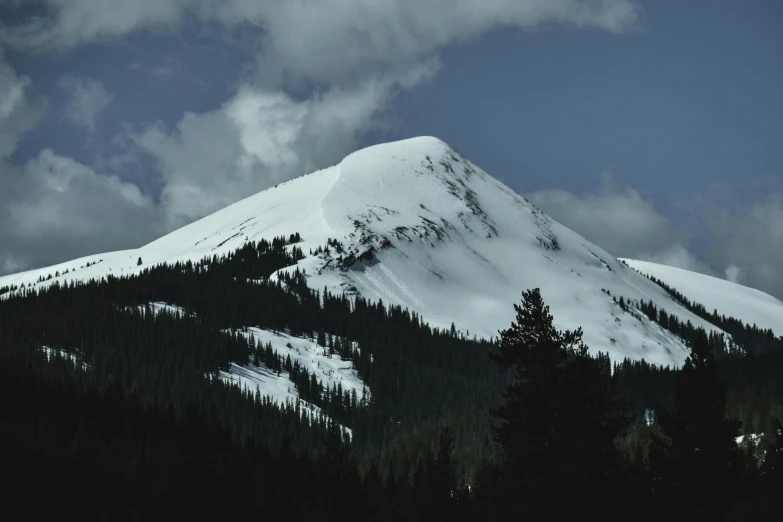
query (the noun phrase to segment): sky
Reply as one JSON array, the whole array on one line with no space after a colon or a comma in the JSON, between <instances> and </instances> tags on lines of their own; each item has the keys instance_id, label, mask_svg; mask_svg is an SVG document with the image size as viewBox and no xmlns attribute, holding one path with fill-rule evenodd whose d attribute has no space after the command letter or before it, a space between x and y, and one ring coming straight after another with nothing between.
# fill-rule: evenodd
<instances>
[{"instance_id":1,"label":"sky","mask_svg":"<svg viewBox=\"0 0 783 522\"><path fill-rule=\"evenodd\" d=\"M95 253L140 246L170 231L283 180L333 164L361 146L421 135L435 135L565 224L614 255L660 262L725 278L783 297L783 31L783 3L772 0L399 0L390 3L373 0L135 0L0 0L0 275Z\"/></svg>"}]
</instances>

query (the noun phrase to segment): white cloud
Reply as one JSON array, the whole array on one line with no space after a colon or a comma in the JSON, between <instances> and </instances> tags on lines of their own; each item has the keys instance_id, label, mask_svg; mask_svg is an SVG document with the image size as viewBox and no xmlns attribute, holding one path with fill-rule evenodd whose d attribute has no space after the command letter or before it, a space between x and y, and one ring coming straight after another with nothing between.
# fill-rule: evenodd
<instances>
[{"instance_id":1,"label":"white cloud","mask_svg":"<svg viewBox=\"0 0 783 522\"><path fill-rule=\"evenodd\" d=\"M741 279L740 280L741 274L741 269L734 264L732 264L726 268L725 273L725 278L729 281L735 283L740 283Z\"/></svg>"},{"instance_id":2,"label":"white cloud","mask_svg":"<svg viewBox=\"0 0 783 522\"><path fill-rule=\"evenodd\" d=\"M28 99L27 92L31 82L30 78L18 75L4 57L2 50L0 48L0 162L11 155L16 148L21 137L35 127L43 113L44 107L42 103L33 103Z\"/></svg>"},{"instance_id":3,"label":"white cloud","mask_svg":"<svg viewBox=\"0 0 783 522\"><path fill-rule=\"evenodd\" d=\"M450 0L402 0L383 2L371 0L325 1L289 0L277 2L256 2L252 0L235 0L221 4L215 16L228 23L252 19L264 28L262 63L260 69L266 74L277 68L281 74L335 83L340 83L372 71L376 73L410 69L412 65L438 53L444 46L478 37L496 28L505 27L529 29L545 23L557 23L605 29L619 32L634 26L639 10L634 2L627 0Z\"/></svg>"},{"instance_id":4,"label":"white cloud","mask_svg":"<svg viewBox=\"0 0 783 522\"><path fill-rule=\"evenodd\" d=\"M113 95L109 94L100 81L87 77L69 76L61 77L57 84L67 92L68 98L64 108L64 115L70 122L91 132L95 130L98 116L109 106L113 99Z\"/></svg>"},{"instance_id":5,"label":"white cloud","mask_svg":"<svg viewBox=\"0 0 783 522\"><path fill-rule=\"evenodd\" d=\"M203 114L187 114L171 133L158 124L136 136L137 143L157 160L164 184L162 199L168 228L174 228L227 205L243 197L305 172L339 161L343 156L357 147L361 134L372 126L375 113L383 104L389 90L388 83L370 82L354 90L346 91L336 89L298 102L280 91L267 91L245 86L218 110Z\"/></svg>"},{"instance_id":6,"label":"white cloud","mask_svg":"<svg viewBox=\"0 0 783 522\"><path fill-rule=\"evenodd\" d=\"M25 49L56 49L70 47L93 41L116 38L141 29L172 28L189 16L219 22L230 28L241 26L256 26L262 29L261 59L264 64L261 70L265 78L290 76L337 83L367 75L409 70L447 45L473 38L499 27L529 29L544 23L558 23L621 32L635 26L640 8L634 0L398 0L386 2L374 0L170 0L137 0L133 2L122 0L41 0L48 8L47 15L13 26L3 27L2 39L6 44Z\"/></svg>"}]
</instances>

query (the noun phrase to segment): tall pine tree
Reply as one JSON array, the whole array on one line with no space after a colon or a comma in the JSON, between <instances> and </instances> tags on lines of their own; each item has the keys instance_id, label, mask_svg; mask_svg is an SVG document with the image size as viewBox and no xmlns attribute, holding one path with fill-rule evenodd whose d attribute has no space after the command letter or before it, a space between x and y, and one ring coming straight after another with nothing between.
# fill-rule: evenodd
<instances>
[{"instance_id":1,"label":"tall pine tree","mask_svg":"<svg viewBox=\"0 0 783 522\"><path fill-rule=\"evenodd\" d=\"M621 468L614 442L624 424L623 405L612 389L608 374L599 361L589 356L580 331L558 331L538 289L524 291L522 305L515 305L516 319L509 328L501 332L498 353L492 358L503 367L513 371L515 379L504 394L504 404L493 412L498 424L495 430L495 437L504 459L498 486L495 490L501 503L506 498L508 509L517 514L565 514L571 510L607 509L605 495L612 493L612 484ZM573 502L552 502L552 497L566 489Z\"/></svg>"},{"instance_id":2,"label":"tall pine tree","mask_svg":"<svg viewBox=\"0 0 783 522\"><path fill-rule=\"evenodd\" d=\"M725 512L732 498L736 498L738 485L745 469L743 458L735 440L739 433L739 423L726 417L726 391L715 370L715 360L706 331L699 330L691 343L691 352L678 376L674 409L670 411L660 408L655 412L660 431L653 434L650 455L653 477L653 490L660 506L675 505L689 514L706 516Z\"/></svg>"}]
</instances>

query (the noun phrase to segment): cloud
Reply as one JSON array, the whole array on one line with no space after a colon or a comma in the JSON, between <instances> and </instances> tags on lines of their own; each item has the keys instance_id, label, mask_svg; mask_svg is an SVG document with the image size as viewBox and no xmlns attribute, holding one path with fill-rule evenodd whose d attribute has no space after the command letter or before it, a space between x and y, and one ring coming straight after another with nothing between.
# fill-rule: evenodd
<instances>
[{"instance_id":1,"label":"cloud","mask_svg":"<svg viewBox=\"0 0 783 522\"><path fill-rule=\"evenodd\" d=\"M620 33L636 27L641 9L635 0L400 0L389 2L370 0L134 0L29 0L44 8L36 18L17 17L18 23L0 26L0 43L22 51L55 51L123 37L138 31L174 30L196 20L229 32L238 29L254 33L255 72L243 75L239 88L219 108L200 114L187 113L172 129L159 123L130 132L130 147L122 157L109 158L100 168L86 166L46 149L25 165L13 166L8 161L22 136L36 126L46 105L30 98L31 79L16 73L0 52L0 244L0 271L51 262L93 251L133 246L288 178L336 162L360 145L366 132L380 128L385 108L398 89L409 89L433 77L440 68L439 54L446 46L475 39L499 27L531 30L543 25L568 25ZM783 192L731 211L715 203L703 203L700 212L716 240L696 256L688 246L691 236L684 228L663 216L652 203L630 188L616 188L608 176L599 191L580 195L552 189L529 194L530 199L558 220L615 255L649 260L708 273L718 273L733 280L783 295L783 277L778 261L783 258ZM112 101L99 81L69 76L60 83L71 95L64 114L75 124L89 130L96 129L98 116ZM135 186L108 174L139 151L149 155L157 166L162 192L157 204ZM171 61L154 67L136 61L128 67L163 75L171 73ZM61 250L56 260L51 245L56 243ZM22 8L18 1L7 9Z\"/></svg>"},{"instance_id":2,"label":"cloud","mask_svg":"<svg viewBox=\"0 0 783 522\"><path fill-rule=\"evenodd\" d=\"M739 283L740 279L741 269L734 264L732 264L726 268L725 273L725 278L729 281L735 283Z\"/></svg>"},{"instance_id":3,"label":"cloud","mask_svg":"<svg viewBox=\"0 0 783 522\"><path fill-rule=\"evenodd\" d=\"M35 127L43 114L44 108L43 103L32 103L27 96L27 91L31 84L30 78L18 75L4 57L2 50L0 48L0 162L11 155L16 148L21 137Z\"/></svg>"},{"instance_id":4,"label":"cloud","mask_svg":"<svg viewBox=\"0 0 783 522\"><path fill-rule=\"evenodd\" d=\"M675 242L675 243L656 252L642 252L637 258L643 260L684 269L718 277L722 276L714 271L711 266L700 257L692 252L683 243ZM680 236L689 235L681 231Z\"/></svg>"},{"instance_id":5,"label":"cloud","mask_svg":"<svg viewBox=\"0 0 783 522\"><path fill-rule=\"evenodd\" d=\"M95 131L98 117L111 103L114 97L108 93L100 81L87 77L69 76L61 77L58 83L59 87L67 92L68 98L64 108L64 115L70 122L91 132Z\"/></svg>"},{"instance_id":6,"label":"cloud","mask_svg":"<svg viewBox=\"0 0 783 522\"><path fill-rule=\"evenodd\" d=\"M707 253L717 266L724 266L728 279L769 292L783 300L783 190L773 193L742 208L728 208L719 204L702 202L702 212L709 228L716 238Z\"/></svg>"},{"instance_id":7,"label":"cloud","mask_svg":"<svg viewBox=\"0 0 783 522\"><path fill-rule=\"evenodd\" d=\"M25 7L35 4L44 8L42 13L37 12L19 24L0 26L0 42L12 47L34 50L58 50L70 48L86 43L116 38L141 29L159 29L171 27L181 22L188 8L196 2L192 0L135 0L130 2L122 0L82 0L75 2L71 0L30 0Z\"/></svg>"},{"instance_id":8,"label":"cloud","mask_svg":"<svg viewBox=\"0 0 783 522\"><path fill-rule=\"evenodd\" d=\"M132 2L121 0L37 0L46 7L45 15L0 28L4 43L22 49L58 49L119 37L138 30L172 28L189 19L218 22L229 29L248 26L262 28L262 40L259 46L264 74L267 78L275 68L278 74L336 83L372 72L388 73L397 69L407 70L449 44L477 37L495 28L510 27L529 29L544 23L565 24L621 32L635 26L640 9L634 0L404 0L383 3L376 0L274 0L267 1L245 0L139 0Z\"/></svg>"},{"instance_id":9,"label":"cloud","mask_svg":"<svg viewBox=\"0 0 783 522\"><path fill-rule=\"evenodd\" d=\"M61 156L48 149L44 150L20 168L5 163L0 166L0 243L3 247L0 257L0 267L5 271L53 263L87 254L139 246L162 232L155 217L156 209L152 201L133 184L123 182L114 176L100 175L90 168L66 157Z\"/></svg>"},{"instance_id":10,"label":"cloud","mask_svg":"<svg viewBox=\"0 0 783 522\"><path fill-rule=\"evenodd\" d=\"M360 135L372 127L375 115L389 94L389 83L371 81L355 89L347 91L336 89L298 101L279 91L265 91L246 85L218 110L202 114L187 114L172 131L168 131L159 123L136 135L135 140L141 148L155 158L164 184L162 200L167 226L174 228L225 206L239 199L295 176L339 161L344 155L358 147Z\"/></svg>"},{"instance_id":11,"label":"cloud","mask_svg":"<svg viewBox=\"0 0 783 522\"><path fill-rule=\"evenodd\" d=\"M456 0L445 7L441 1L372 2L365 0L306 2L298 0L267 2L231 0L222 2L194 1L187 7L193 16L217 21L230 28L252 23L262 28L256 75L239 88L237 94L217 110L202 114L187 114L171 132L158 124L136 136L137 144L156 159L164 186L162 198L169 227L178 226L291 177L335 162L359 146L363 135L380 124L378 118L397 89L413 87L432 78L441 66L436 52L447 44L477 36L499 26L530 28L545 22L566 23L620 31L633 26L638 12L634 3L627 1L528 0L524 2ZM313 81L322 87L306 99L295 99L286 92L287 87Z\"/></svg>"},{"instance_id":12,"label":"cloud","mask_svg":"<svg viewBox=\"0 0 783 522\"><path fill-rule=\"evenodd\" d=\"M32 83L29 78L17 74L0 53L0 246L0 273L8 273L56 262L90 253L129 247L140 244L161 232L154 215L157 211L151 201L134 185L120 181L117 177L100 175L88 167L45 148L23 165L13 165L9 159L21 137L38 123L45 109L44 102L30 100L27 94ZM87 80L75 80L76 91L101 96L103 91L93 87L98 83ZM94 121L94 113L92 108L85 113L91 118L78 120L89 127Z\"/></svg>"},{"instance_id":13,"label":"cloud","mask_svg":"<svg viewBox=\"0 0 783 522\"><path fill-rule=\"evenodd\" d=\"M167 77L173 75L177 70L177 65L175 61L171 56L167 56L166 58L155 65L146 64L139 60L135 60L129 63L126 67L126 69L134 71L144 72L152 76L161 77Z\"/></svg>"},{"instance_id":14,"label":"cloud","mask_svg":"<svg viewBox=\"0 0 783 522\"><path fill-rule=\"evenodd\" d=\"M559 23L621 32L635 25L638 14L636 3L626 0L588 1L580 0L454 0L447 2L440 0L401 0L390 2L367 0L310 2L306 0L288 0L284 2L255 2L248 0L236 0L219 4L213 15L228 25L250 20L264 27L260 70L266 75L277 69L280 75L339 84L370 72L377 74L409 69L414 63L420 63L448 45L476 38L496 28L504 27L530 29L545 23Z\"/></svg>"},{"instance_id":15,"label":"cloud","mask_svg":"<svg viewBox=\"0 0 783 522\"><path fill-rule=\"evenodd\" d=\"M527 196L531 201L564 225L616 256L641 259L709 273L709 268L698 260L685 246L689 234L677 226L659 212L650 201L646 200L633 188L616 189L611 174L604 172L602 186L598 192L579 195L562 190L544 190L531 193Z\"/></svg>"},{"instance_id":16,"label":"cloud","mask_svg":"<svg viewBox=\"0 0 783 522\"><path fill-rule=\"evenodd\" d=\"M27 269L27 265L18 259L13 257L9 254L4 254L4 257L0 259L2 263L0 266L0 275L7 274L17 273L23 271Z\"/></svg>"},{"instance_id":17,"label":"cloud","mask_svg":"<svg viewBox=\"0 0 783 522\"><path fill-rule=\"evenodd\" d=\"M653 205L632 188L616 189L610 174L604 173L601 189L594 193L576 194L561 190L544 190L531 193L526 197L559 222L616 256L645 260L725 278L730 281L762 290L783 300L783 191L774 192L763 199L745 204L730 206L718 197L701 195L693 198L692 207L698 220L704 223L702 233L706 234L707 246L694 252L690 247L693 231L664 217Z\"/></svg>"}]
</instances>

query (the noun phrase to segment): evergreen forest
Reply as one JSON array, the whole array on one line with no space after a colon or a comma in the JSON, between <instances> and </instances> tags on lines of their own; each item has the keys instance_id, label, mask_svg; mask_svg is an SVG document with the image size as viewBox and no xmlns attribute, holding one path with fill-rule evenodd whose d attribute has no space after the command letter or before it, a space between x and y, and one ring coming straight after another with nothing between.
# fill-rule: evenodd
<instances>
[{"instance_id":1,"label":"evergreen forest","mask_svg":"<svg viewBox=\"0 0 783 522\"><path fill-rule=\"evenodd\" d=\"M63 284L55 273L50 285L0 288L0 431L5 505L28 518L76 516L82 519L135 520L249 516L273 520L495 520L521 514L534 520L580 515L651 520L666 516L743 520L776 512L775 494L783 484L783 338L707 309L657 280L676 301L728 334L730 339L694 327L651 303L612 296L623 312L653 321L680 337L691 350L683 368L661 367L640 361L611 362L606 354L588 352L580 331L558 331L538 289L521 289L514 321L493 340L473 340L455 328L437 329L406 309L356 296L308 288L307 274L294 266L303 256L296 234L246 244L231 254L190 262L145 267L139 274ZM354 369L366 388L361 394L326 383L299 363L244 334L252 327L310 340ZM298 399L283 403L227 379L233 365L266 369L275 378L288 380ZM339 241L329 241L323 248L340 249ZM344 268L361 269L361 260Z\"/></svg>"}]
</instances>

